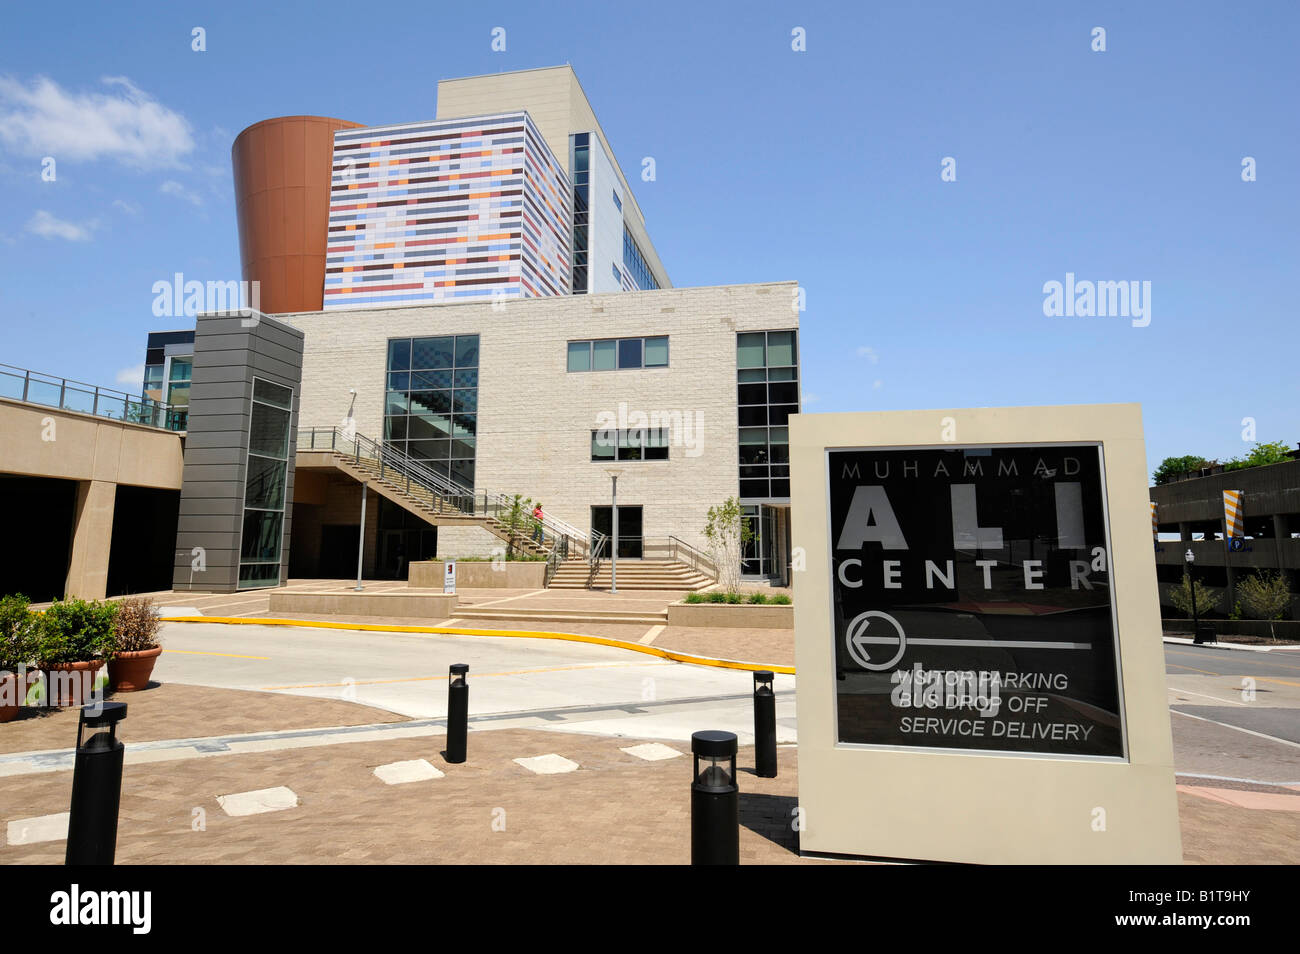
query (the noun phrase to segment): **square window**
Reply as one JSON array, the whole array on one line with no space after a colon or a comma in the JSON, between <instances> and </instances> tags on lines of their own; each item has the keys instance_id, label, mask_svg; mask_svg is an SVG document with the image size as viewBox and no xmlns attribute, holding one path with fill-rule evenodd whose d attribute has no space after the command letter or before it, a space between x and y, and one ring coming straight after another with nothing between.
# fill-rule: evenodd
<instances>
[{"instance_id":1,"label":"square window","mask_svg":"<svg viewBox=\"0 0 1300 954\"><path fill-rule=\"evenodd\" d=\"M388 343L388 371L400 371L409 370L411 354L411 339L391 339Z\"/></svg>"},{"instance_id":2,"label":"square window","mask_svg":"<svg viewBox=\"0 0 1300 954\"><path fill-rule=\"evenodd\" d=\"M616 439L613 433L607 430L591 431L591 460L596 461L611 461L615 459L615 451Z\"/></svg>"},{"instance_id":3,"label":"square window","mask_svg":"<svg viewBox=\"0 0 1300 954\"><path fill-rule=\"evenodd\" d=\"M467 370L459 370L455 370L454 381L455 388L472 388L477 387L478 381L478 371L473 369Z\"/></svg>"},{"instance_id":4,"label":"square window","mask_svg":"<svg viewBox=\"0 0 1300 954\"><path fill-rule=\"evenodd\" d=\"M762 331L754 333L742 333L738 335L737 354L737 368L760 368L766 366L765 335Z\"/></svg>"},{"instance_id":5,"label":"square window","mask_svg":"<svg viewBox=\"0 0 1300 954\"><path fill-rule=\"evenodd\" d=\"M406 435L409 440L417 441L446 438L450 436L450 418L446 415L423 414L413 415L408 420L407 431Z\"/></svg>"},{"instance_id":6,"label":"square window","mask_svg":"<svg viewBox=\"0 0 1300 954\"><path fill-rule=\"evenodd\" d=\"M598 340L593 343L593 352L592 369L597 371L614 369L616 365L616 356L617 342L613 340Z\"/></svg>"},{"instance_id":7,"label":"square window","mask_svg":"<svg viewBox=\"0 0 1300 954\"><path fill-rule=\"evenodd\" d=\"M797 405L775 405L769 408L769 423L775 426L783 426L787 424L789 415L798 413L798 409Z\"/></svg>"},{"instance_id":8,"label":"square window","mask_svg":"<svg viewBox=\"0 0 1300 954\"><path fill-rule=\"evenodd\" d=\"M477 411L477 389L471 388L468 389L462 388L453 391L453 411L457 413L472 413Z\"/></svg>"},{"instance_id":9,"label":"square window","mask_svg":"<svg viewBox=\"0 0 1300 954\"><path fill-rule=\"evenodd\" d=\"M291 409L293 392L290 388L284 387L262 379L255 379L253 395L254 400L286 409ZM174 374L172 380L176 380Z\"/></svg>"},{"instance_id":10,"label":"square window","mask_svg":"<svg viewBox=\"0 0 1300 954\"><path fill-rule=\"evenodd\" d=\"M784 382L769 384L769 401L774 404L791 404L798 402L798 385L793 382Z\"/></svg>"},{"instance_id":11,"label":"square window","mask_svg":"<svg viewBox=\"0 0 1300 954\"><path fill-rule=\"evenodd\" d=\"M407 394L398 392L388 392L386 399L386 413L390 415L397 414L405 414L409 408L409 400Z\"/></svg>"},{"instance_id":12,"label":"square window","mask_svg":"<svg viewBox=\"0 0 1300 954\"><path fill-rule=\"evenodd\" d=\"M455 367L460 368L477 368L479 363L479 335L457 335L455 339Z\"/></svg>"},{"instance_id":13,"label":"square window","mask_svg":"<svg viewBox=\"0 0 1300 954\"><path fill-rule=\"evenodd\" d=\"M742 498L765 498L769 496L768 491L768 480L740 480L740 493Z\"/></svg>"},{"instance_id":14,"label":"square window","mask_svg":"<svg viewBox=\"0 0 1300 954\"><path fill-rule=\"evenodd\" d=\"M747 369L738 371L738 382L742 384L751 383L762 383L766 381L767 375L764 369L759 368L757 369Z\"/></svg>"},{"instance_id":15,"label":"square window","mask_svg":"<svg viewBox=\"0 0 1300 954\"><path fill-rule=\"evenodd\" d=\"M413 414L446 414L451 412L451 390L425 390L410 392L410 409Z\"/></svg>"},{"instance_id":16,"label":"square window","mask_svg":"<svg viewBox=\"0 0 1300 954\"><path fill-rule=\"evenodd\" d=\"M398 441L405 440L407 433L407 418L403 416L390 416L385 418L385 440L390 441Z\"/></svg>"},{"instance_id":17,"label":"square window","mask_svg":"<svg viewBox=\"0 0 1300 954\"><path fill-rule=\"evenodd\" d=\"M473 438L476 434L476 414L458 414L453 416L453 437L458 438L468 437Z\"/></svg>"},{"instance_id":18,"label":"square window","mask_svg":"<svg viewBox=\"0 0 1300 954\"><path fill-rule=\"evenodd\" d=\"M772 367L787 366L792 366L797 363L796 358L795 333L791 331L782 331L780 332L768 332L767 337L767 365Z\"/></svg>"},{"instance_id":19,"label":"square window","mask_svg":"<svg viewBox=\"0 0 1300 954\"><path fill-rule=\"evenodd\" d=\"M768 423L768 408L764 405L744 406L738 408L738 422L741 427L758 426Z\"/></svg>"},{"instance_id":20,"label":"square window","mask_svg":"<svg viewBox=\"0 0 1300 954\"><path fill-rule=\"evenodd\" d=\"M646 367L665 367L669 365L668 352L668 337L663 337L645 338L645 347L644 362Z\"/></svg>"},{"instance_id":21,"label":"square window","mask_svg":"<svg viewBox=\"0 0 1300 954\"><path fill-rule=\"evenodd\" d=\"M387 385L390 390L403 391L410 389L410 376L409 372L389 372Z\"/></svg>"},{"instance_id":22,"label":"square window","mask_svg":"<svg viewBox=\"0 0 1300 954\"><path fill-rule=\"evenodd\" d=\"M591 341L575 341L568 343L567 360L567 372L583 372L591 370Z\"/></svg>"},{"instance_id":23,"label":"square window","mask_svg":"<svg viewBox=\"0 0 1300 954\"><path fill-rule=\"evenodd\" d=\"M767 384L739 384L738 389L738 405L761 405L767 403Z\"/></svg>"},{"instance_id":24,"label":"square window","mask_svg":"<svg viewBox=\"0 0 1300 954\"><path fill-rule=\"evenodd\" d=\"M619 369L630 368L642 368L642 339L633 338L618 340L618 365Z\"/></svg>"}]
</instances>

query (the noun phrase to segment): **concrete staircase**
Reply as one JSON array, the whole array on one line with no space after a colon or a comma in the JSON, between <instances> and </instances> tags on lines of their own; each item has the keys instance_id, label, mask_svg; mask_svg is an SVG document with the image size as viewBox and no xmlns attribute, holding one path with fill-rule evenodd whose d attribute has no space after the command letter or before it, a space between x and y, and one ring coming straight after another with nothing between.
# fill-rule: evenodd
<instances>
[{"instance_id":1,"label":"concrete staircase","mask_svg":"<svg viewBox=\"0 0 1300 954\"><path fill-rule=\"evenodd\" d=\"M371 489L432 525L479 526L508 543L511 535L505 524L493 516L466 513L447 499L414 480L409 481L399 472L390 467L383 468L374 460L331 451L310 451L311 456L326 458L332 466L361 482L368 484ZM532 555L546 556L551 550L525 537L516 538L516 545L522 552Z\"/></svg>"},{"instance_id":2,"label":"concrete staircase","mask_svg":"<svg viewBox=\"0 0 1300 954\"><path fill-rule=\"evenodd\" d=\"M695 571L685 564L674 560L641 560L619 559L617 569L618 590L700 590L712 585L715 581ZM551 589L589 589L608 590L611 585L611 571L609 561L603 559L594 575L587 560L565 560L558 568L550 584Z\"/></svg>"}]
</instances>

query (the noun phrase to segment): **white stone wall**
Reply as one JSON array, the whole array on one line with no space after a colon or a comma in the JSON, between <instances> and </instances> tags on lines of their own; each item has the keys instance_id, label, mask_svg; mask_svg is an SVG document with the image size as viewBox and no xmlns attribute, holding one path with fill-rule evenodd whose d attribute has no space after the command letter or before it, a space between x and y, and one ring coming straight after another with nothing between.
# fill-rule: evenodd
<instances>
[{"instance_id":1,"label":"white stone wall","mask_svg":"<svg viewBox=\"0 0 1300 954\"><path fill-rule=\"evenodd\" d=\"M525 495L541 502L550 513L585 531L590 525L590 506L610 503L609 465L624 469L618 485L620 505L642 505L645 537L661 539L673 534L701 548L706 510L739 491L735 336L738 331L797 328L792 282L516 300L496 303L446 303L279 316L305 332L300 426L342 426L352 403L349 388L356 388L354 414L358 433L377 439L381 437L387 340L392 337L479 333L480 357L476 490ZM683 414L700 427L674 427L668 461L629 461L611 465L590 460L590 432L602 425L601 412L617 417L621 403L629 413ZM567 373L567 342L575 339L669 335L669 368ZM440 549L461 541L440 529Z\"/></svg>"}]
</instances>

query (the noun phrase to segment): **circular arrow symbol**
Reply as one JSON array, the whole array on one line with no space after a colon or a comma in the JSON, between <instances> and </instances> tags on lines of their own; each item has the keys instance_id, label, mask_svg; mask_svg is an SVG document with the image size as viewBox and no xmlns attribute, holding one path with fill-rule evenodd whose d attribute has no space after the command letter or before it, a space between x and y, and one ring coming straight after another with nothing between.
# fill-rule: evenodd
<instances>
[{"instance_id":1,"label":"circular arrow symbol","mask_svg":"<svg viewBox=\"0 0 1300 954\"><path fill-rule=\"evenodd\" d=\"M864 612L854 617L847 627L845 639L847 649L854 661L867 670L878 671L890 669L902 658L906 647L905 633L900 623L893 617L881 611L872 610ZM882 619L891 624L896 634L897 648L887 661L874 661L867 649L867 644L872 643L888 645L893 642L894 637L882 633L879 637L866 635L872 618Z\"/></svg>"}]
</instances>

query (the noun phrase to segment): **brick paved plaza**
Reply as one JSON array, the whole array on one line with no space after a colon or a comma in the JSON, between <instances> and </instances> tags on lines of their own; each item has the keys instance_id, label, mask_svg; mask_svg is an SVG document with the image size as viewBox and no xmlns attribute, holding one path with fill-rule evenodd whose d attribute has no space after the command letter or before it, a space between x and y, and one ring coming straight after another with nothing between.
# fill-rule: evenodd
<instances>
[{"instance_id":1,"label":"brick paved plaza","mask_svg":"<svg viewBox=\"0 0 1300 954\"><path fill-rule=\"evenodd\" d=\"M169 761L128 762L124 774L117 858L120 863L538 863L679 864L689 862L689 755L649 762L625 752L643 739L512 728L470 731L468 762L449 766L442 757L442 730L430 727L415 737L318 744L305 740L257 742L268 750L220 754L173 753ZM397 726L407 721L391 713L342 701L177 685L165 685L121 697L130 707L121 734L130 749L149 742L366 725ZM1185 859L1193 864L1300 863L1300 812L1240 808L1183 791L1179 796ZM798 841L791 825L797 790L796 748L780 747L780 777L766 780L752 775L752 748L740 747L741 863L814 863L797 855ZM66 770L0 777L0 818L11 825L15 820L67 811L73 773ZM74 711L31 714L0 731L4 754L71 748L77 727ZM246 816L227 816L216 797L282 787L297 795L297 807ZM373 774L378 765L426 759L446 777L388 785ZM0 847L3 863L62 863L63 840ZM536 775L513 760L553 753L579 764L576 772ZM1300 793L1279 789L1273 796L1300 801Z\"/></svg>"}]
</instances>

